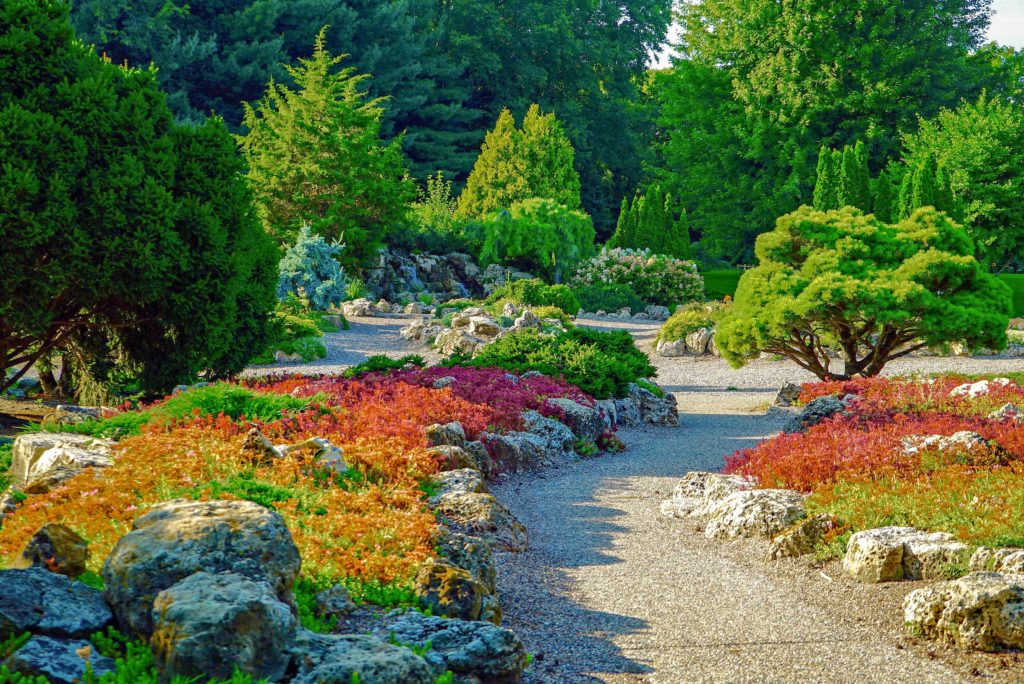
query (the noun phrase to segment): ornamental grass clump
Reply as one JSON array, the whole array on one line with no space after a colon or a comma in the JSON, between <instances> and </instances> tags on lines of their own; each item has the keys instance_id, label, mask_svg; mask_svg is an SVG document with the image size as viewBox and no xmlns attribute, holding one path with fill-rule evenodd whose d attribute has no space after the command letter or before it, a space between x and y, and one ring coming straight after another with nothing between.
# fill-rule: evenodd
<instances>
[{"instance_id":1,"label":"ornamental grass clump","mask_svg":"<svg viewBox=\"0 0 1024 684\"><path fill-rule=\"evenodd\" d=\"M597 255L581 264L574 275L572 283L576 289L603 283L629 286L641 300L647 303L670 307L694 301L701 301L704 297L703 280L693 262L653 253L649 250L617 248L601 250Z\"/></svg>"}]
</instances>

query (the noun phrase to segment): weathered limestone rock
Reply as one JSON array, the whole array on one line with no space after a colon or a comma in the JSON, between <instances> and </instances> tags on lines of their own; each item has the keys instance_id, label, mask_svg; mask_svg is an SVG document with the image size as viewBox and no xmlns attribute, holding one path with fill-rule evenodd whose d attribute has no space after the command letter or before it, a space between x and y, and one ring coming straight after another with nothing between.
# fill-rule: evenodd
<instances>
[{"instance_id":1,"label":"weathered limestone rock","mask_svg":"<svg viewBox=\"0 0 1024 684\"><path fill-rule=\"evenodd\" d=\"M297 670L296 676L291 680L292 684L324 684L328 683L349 684L357 676L359 684L432 684L439 674L422 658L407 648L390 644L378 638L367 635L323 635L299 629L291 651L294 665Z\"/></svg>"},{"instance_id":2,"label":"weathered limestone rock","mask_svg":"<svg viewBox=\"0 0 1024 684\"><path fill-rule=\"evenodd\" d=\"M453 329L444 330L435 338L434 345L443 356L450 356L458 353L467 356L472 356L480 345L486 344L485 340L472 335L460 329L453 328Z\"/></svg>"},{"instance_id":3,"label":"weathered limestone rock","mask_svg":"<svg viewBox=\"0 0 1024 684\"><path fill-rule=\"evenodd\" d=\"M667 307L656 305L649 305L645 308L644 312L649 320L664 321L668 319L670 315L670 311Z\"/></svg>"},{"instance_id":4,"label":"weathered limestone rock","mask_svg":"<svg viewBox=\"0 0 1024 684\"><path fill-rule=\"evenodd\" d=\"M618 425L628 427L639 425L643 419L638 402L634 398L614 399L616 419Z\"/></svg>"},{"instance_id":5,"label":"weathered limestone rock","mask_svg":"<svg viewBox=\"0 0 1024 684\"><path fill-rule=\"evenodd\" d=\"M547 452L554 456L558 456L574 452L575 448L576 437L571 428L556 420L542 416L539 412L530 410L523 413L523 419L525 430L543 440Z\"/></svg>"},{"instance_id":6,"label":"weathered limestone rock","mask_svg":"<svg viewBox=\"0 0 1024 684\"><path fill-rule=\"evenodd\" d=\"M490 478L493 472L493 461L485 445L479 441L475 441L471 442L467 441L464 446L464 450L470 455L475 462L477 468L483 474L485 478Z\"/></svg>"},{"instance_id":7,"label":"weathered limestone rock","mask_svg":"<svg viewBox=\"0 0 1024 684\"><path fill-rule=\"evenodd\" d=\"M1024 575L989 572L974 572L962 578L913 591L904 600L904 620L910 628L925 636L951 642L962 648L983 651L997 651L1005 648L1016 649L1024 648Z\"/></svg>"},{"instance_id":8,"label":"weathered limestone rock","mask_svg":"<svg viewBox=\"0 0 1024 684\"><path fill-rule=\"evenodd\" d=\"M980 434L970 431L959 431L950 436L940 435L913 435L905 437L901 440L904 455L913 455L923 452L935 451L942 452L969 453L987 448L988 443Z\"/></svg>"},{"instance_id":9,"label":"weathered limestone rock","mask_svg":"<svg viewBox=\"0 0 1024 684\"><path fill-rule=\"evenodd\" d=\"M434 505L443 495L462 493L489 493L489 489L485 483L483 476L478 470L470 468L463 468L455 470L441 471L432 478L436 488L436 494L429 500Z\"/></svg>"},{"instance_id":10,"label":"weathered limestone rock","mask_svg":"<svg viewBox=\"0 0 1024 684\"><path fill-rule=\"evenodd\" d=\"M489 622L452 619L424 615L415 611L408 611L400 615L396 615L378 630L381 635L392 634L398 641L423 647L428 643L432 646L424 656L437 673L452 671L457 682L478 682L490 684L515 684L520 681L522 672L528 661L526 650L520 639L510 630L498 627Z\"/></svg>"},{"instance_id":11,"label":"weathered limestone rock","mask_svg":"<svg viewBox=\"0 0 1024 684\"><path fill-rule=\"evenodd\" d=\"M469 319L468 328L468 333L473 336L483 338L493 338L498 336L502 332L502 328L492 319L486 316L474 316Z\"/></svg>"},{"instance_id":12,"label":"weathered limestone rock","mask_svg":"<svg viewBox=\"0 0 1024 684\"><path fill-rule=\"evenodd\" d=\"M429 343L435 339L445 328L441 325L429 323L426 319L417 319L402 328L399 332L400 336L405 340L411 342Z\"/></svg>"},{"instance_id":13,"label":"weathered limestone rock","mask_svg":"<svg viewBox=\"0 0 1024 684\"><path fill-rule=\"evenodd\" d=\"M332 616L341 616L346 615L356 609L356 605L352 600L348 590L343 584L338 584L317 593L315 597L316 609L317 614L323 617L328 618Z\"/></svg>"},{"instance_id":14,"label":"weathered limestone rock","mask_svg":"<svg viewBox=\"0 0 1024 684\"><path fill-rule=\"evenodd\" d=\"M782 430L787 433L801 432L820 423L828 418L845 411L846 406L839 398L829 396L815 399L804 406L798 415L793 418Z\"/></svg>"},{"instance_id":15,"label":"weathered limestone rock","mask_svg":"<svg viewBox=\"0 0 1024 684\"><path fill-rule=\"evenodd\" d=\"M676 398L669 392L660 397L653 392L632 382L629 386L629 396L638 406L642 422L657 426L674 426L678 424L678 412Z\"/></svg>"},{"instance_id":16,"label":"weathered limestone rock","mask_svg":"<svg viewBox=\"0 0 1024 684\"><path fill-rule=\"evenodd\" d=\"M659 340L656 347L656 353L660 356L668 358L678 358L686 355L687 349L685 338L677 341Z\"/></svg>"},{"instance_id":17,"label":"weathered limestone rock","mask_svg":"<svg viewBox=\"0 0 1024 684\"><path fill-rule=\"evenodd\" d=\"M835 529L838 524L834 516L827 514L818 514L798 522L793 526L774 537L769 548L769 558L775 560L783 558L803 556L814 552L815 548L823 538L825 534Z\"/></svg>"},{"instance_id":18,"label":"weathered limestone rock","mask_svg":"<svg viewBox=\"0 0 1024 684\"><path fill-rule=\"evenodd\" d=\"M231 572L216 574L197 572L158 594L153 603L153 634L150 642L157 665L164 677L196 677L229 679L235 669L256 678L280 679L289 663L287 651L295 632L296 620L289 606L279 601L270 586Z\"/></svg>"},{"instance_id":19,"label":"weathered limestone rock","mask_svg":"<svg viewBox=\"0 0 1024 684\"><path fill-rule=\"evenodd\" d=\"M565 422L576 436L588 442L595 442L604 431L604 420L597 408L583 405L571 399L565 398L554 398L546 400L548 404L561 410L564 414Z\"/></svg>"},{"instance_id":20,"label":"weathered limestone rock","mask_svg":"<svg viewBox=\"0 0 1024 684\"><path fill-rule=\"evenodd\" d=\"M701 328L685 336L685 341L687 350L690 354L699 355L703 355L707 353L712 331L710 328Z\"/></svg>"},{"instance_id":21,"label":"weathered limestone rock","mask_svg":"<svg viewBox=\"0 0 1024 684\"><path fill-rule=\"evenodd\" d=\"M988 419L1003 420L1012 420L1018 422L1024 422L1024 410L1012 403L1008 403L988 415Z\"/></svg>"},{"instance_id":22,"label":"weathered limestone rock","mask_svg":"<svg viewBox=\"0 0 1024 684\"><path fill-rule=\"evenodd\" d=\"M480 537L498 548L514 552L525 551L528 545L528 534L526 529L505 506L498 501L493 495L480 493L456 493L445 495L439 498L435 510L437 514L448 521L457 531Z\"/></svg>"},{"instance_id":23,"label":"weathered limestone rock","mask_svg":"<svg viewBox=\"0 0 1024 684\"><path fill-rule=\"evenodd\" d=\"M292 605L291 589L300 568L299 553L282 517L277 513L250 501L207 501L175 500L159 504L134 521L132 532L120 539L105 563L102 572L107 600L112 607L121 629L135 636L149 636L152 632L152 605L157 594L198 571L211 573L232 572L269 584L279 601Z\"/></svg>"},{"instance_id":24,"label":"weathered limestone rock","mask_svg":"<svg viewBox=\"0 0 1024 684\"><path fill-rule=\"evenodd\" d=\"M552 463L545 440L531 433L513 431L504 434L494 433L484 433L483 438L495 459L511 472L526 472Z\"/></svg>"},{"instance_id":25,"label":"weathered limestone rock","mask_svg":"<svg viewBox=\"0 0 1024 684\"><path fill-rule=\"evenodd\" d=\"M740 476L698 471L687 473L674 488L672 496L662 502L660 510L662 514L669 517L682 518L703 515L706 509L734 493L751 487L751 483Z\"/></svg>"},{"instance_id":26,"label":"weathered limestone rock","mask_svg":"<svg viewBox=\"0 0 1024 684\"><path fill-rule=\"evenodd\" d=\"M100 407L81 406L73 405L62 405L58 404L53 412L44 418L43 424L48 426L53 425L59 426L70 425L77 425L92 420L100 419L104 410Z\"/></svg>"},{"instance_id":27,"label":"weathered limestone rock","mask_svg":"<svg viewBox=\"0 0 1024 684\"><path fill-rule=\"evenodd\" d=\"M467 571L443 560L431 559L420 566L415 581L415 591L422 604L428 607L434 615L471 620L478 620L481 614L483 598L490 592Z\"/></svg>"},{"instance_id":28,"label":"weathered limestone rock","mask_svg":"<svg viewBox=\"0 0 1024 684\"><path fill-rule=\"evenodd\" d=\"M114 670L115 662L111 659L98 654L89 641L81 640L60 639L38 635L32 637L3 663L11 672L33 677L43 677L52 684L78 684L84 680L86 672L87 659L96 678Z\"/></svg>"},{"instance_id":29,"label":"weathered limestone rock","mask_svg":"<svg viewBox=\"0 0 1024 684\"><path fill-rule=\"evenodd\" d=\"M104 468L112 465L111 452L112 441L71 433L36 433L17 436L14 443L10 471L12 479L11 485L16 489L30 493L42 493L88 468Z\"/></svg>"},{"instance_id":30,"label":"weathered limestone rock","mask_svg":"<svg viewBox=\"0 0 1024 684\"><path fill-rule=\"evenodd\" d=\"M30 568L23 570L0 570L0 642L24 632L64 638L83 638L112 624L113 616L99 591L67 577L41 568Z\"/></svg>"},{"instance_id":31,"label":"weathered limestone rock","mask_svg":"<svg viewBox=\"0 0 1024 684\"><path fill-rule=\"evenodd\" d=\"M429 426L425 430L428 446L436 446L447 445L463 447L466 441L466 435L463 426L458 421L445 424L437 424Z\"/></svg>"},{"instance_id":32,"label":"weathered limestone rock","mask_svg":"<svg viewBox=\"0 0 1024 684\"><path fill-rule=\"evenodd\" d=\"M89 555L88 543L80 536L65 525L57 523L48 523L41 528L30 540L21 554L9 567L16 569L23 569L31 567L40 567L75 579L85 571Z\"/></svg>"},{"instance_id":33,"label":"weathered limestone rock","mask_svg":"<svg viewBox=\"0 0 1024 684\"><path fill-rule=\"evenodd\" d=\"M988 571L1024 575L1024 549L1016 548L1002 548L996 549L985 547L979 547L972 556L969 566L972 571Z\"/></svg>"},{"instance_id":34,"label":"weathered limestone rock","mask_svg":"<svg viewBox=\"0 0 1024 684\"><path fill-rule=\"evenodd\" d=\"M792 406L799 398L802 392L802 388L799 384L791 382L787 382L780 389L773 403L774 406L788 407Z\"/></svg>"},{"instance_id":35,"label":"weathered limestone rock","mask_svg":"<svg viewBox=\"0 0 1024 684\"><path fill-rule=\"evenodd\" d=\"M437 379L431 385L436 389L442 389L450 386L456 382L456 378L452 376L445 376Z\"/></svg>"},{"instance_id":36,"label":"weathered limestone rock","mask_svg":"<svg viewBox=\"0 0 1024 684\"><path fill-rule=\"evenodd\" d=\"M496 564L490 546L480 538L460 533L450 530L444 530L439 536L436 543L439 554L449 563L468 572L485 588L488 593L495 593L497 589L497 575Z\"/></svg>"},{"instance_id":37,"label":"weathered limestone rock","mask_svg":"<svg viewBox=\"0 0 1024 684\"><path fill-rule=\"evenodd\" d=\"M1001 377L988 380L983 380L972 383L966 383L958 386L949 392L951 397L962 396L969 398L973 398L989 394L995 387L1004 387L1012 384L1011 379Z\"/></svg>"},{"instance_id":38,"label":"weathered limestone rock","mask_svg":"<svg viewBox=\"0 0 1024 684\"><path fill-rule=\"evenodd\" d=\"M843 568L850 575L861 582L870 583L905 580L938 579L945 577L944 570L949 564L965 561L967 547L947 533L929 533L908 527L884 527L855 533L850 539L843 562Z\"/></svg>"},{"instance_id":39,"label":"weathered limestone rock","mask_svg":"<svg viewBox=\"0 0 1024 684\"><path fill-rule=\"evenodd\" d=\"M431 447L426 450L437 460L440 470L445 471L451 470L468 469L480 470L480 467L477 460L470 452L463 448L449 445L440 445L442 446Z\"/></svg>"},{"instance_id":40,"label":"weathered limestone rock","mask_svg":"<svg viewBox=\"0 0 1024 684\"><path fill-rule=\"evenodd\" d=\"M704 510L709 519L704 534L708 539L732 539L740 537L753 537L757 536L769 538L787 529L804 516L804 498L800 493L790 490L768 489L754 489L734 492Z\"/></svg>"},{"instance_id":41,"label":"weathered limestone rock","mask_svg":"<svg viewBox=\"0 0 1024 684\"><path fill-rule=\"evenodd\" d=\"M344 315L347 318L372 316L375 312L375 305L369 299L363 298L358 299L342 303L341 307Z\"/></svg>"}]
</instances>

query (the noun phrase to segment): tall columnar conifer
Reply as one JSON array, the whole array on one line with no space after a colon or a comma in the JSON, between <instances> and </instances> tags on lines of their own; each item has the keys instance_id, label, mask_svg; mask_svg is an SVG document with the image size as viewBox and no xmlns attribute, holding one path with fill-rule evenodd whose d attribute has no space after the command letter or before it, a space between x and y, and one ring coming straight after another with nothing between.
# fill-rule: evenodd
<instances>
[{"instance_id":1,"label":"tall columnar conifer","mask_svg":"<svg viewBox=\"0 0 1024 684\"><path fill-rule=\"evenodd\" d=\"M838 189L835 184L834 153L829 147L822 146L819 152L815 185L813 196L813 206L817 209L824 211L838 208Z\"/></svg>"},{"instance_id":2,"label":"tall columnar conifer","mask_svg":"<svg viewBox=\"0 0 1024 684\"><path fill-rule=\"evenodd\" d=\"M895 218L893 214L893 206L896 199L891 177L889 171L883 170L879 175L874 185L873 202L873 212L880 221L888 223L892 222Z\"/></svg>"}]
</instances>

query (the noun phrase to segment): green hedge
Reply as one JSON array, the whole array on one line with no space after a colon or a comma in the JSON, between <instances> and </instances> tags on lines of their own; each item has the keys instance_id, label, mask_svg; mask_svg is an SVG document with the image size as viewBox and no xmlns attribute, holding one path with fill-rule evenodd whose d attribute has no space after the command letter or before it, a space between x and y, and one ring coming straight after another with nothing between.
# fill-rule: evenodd
<instances>
[{"instance_id":1,"label":"green hedge","mask_svg":"<svg viewBox=\"0 0 1024 684\"><path fill-rule=\"evenodd\" d=\"M1024 316L1024 274L1002 274L997 276L1010 287L1013 293L1013 315L1016 317Z\"/></svg>"}]
</instances>

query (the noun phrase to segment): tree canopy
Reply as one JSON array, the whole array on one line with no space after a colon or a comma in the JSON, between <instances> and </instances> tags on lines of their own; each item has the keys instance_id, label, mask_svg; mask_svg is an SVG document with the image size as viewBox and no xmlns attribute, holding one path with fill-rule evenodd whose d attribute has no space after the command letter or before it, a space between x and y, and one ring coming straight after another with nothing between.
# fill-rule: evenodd
<instances>
[{"instance_id":1,"label":"tree canopy","mask_svg":"<svg viewBox=\"0 0 1024 684\"><path fill-rule=\"evenodd\" d=\"M972 349L1005 347L1007 325L1012 303L1010 290L973 257L974 245L965 231L944 214L932 208L919 209L899 224L887 224L852 207L824 212L804 207L779 219L775 230L758 236L756 250L759 264L741 277L732 309L720 319L715 340L725 359L737 367L765 352L784 355L822 379L843 379L858 375L876 375L891 360L929 346L960 341ZM841 353L845 367L838 371L831 368L830 348Z\"/></svg>"},{"instance_id":2,"label":"tree canopy","mask_svg":"<svg viewBox=\"0 0 1024 684\"><path fill-rule=\"evenodd\" d=\"M0 335L0 359L3 369L18 369L13 379L0 380L2 390L35 362L58 352L64 355L65 380L74 372L79 389L117 376L146 393L165 391L204 372L210 379L238 372L267 335L266 312L274 306L277 252L254 215L234 142L220 119L212 118L199 127L175 125L152 72L123 68L104 61L74 39L65 4L56 0L11 0L0 5L0 183Z\"/></svg>"},{"instance_id":3,"label":"tree canopy","mask_svg":"<svg viewBox=\"0 0 1024 684\"><path fill-rule=\"evenodd\" d=\"M249 167L248 177L258 214L268 232L283 246L293 243L301 227L308 224L317 235L346 243L341 262L357 272L376 252L390 232L405 220L406 206L415 196L415 188L408 178L399 142L385 143L379 138L381 109L360 87L365 77L356 74L352 68L335 69L344 59L330 54L325 46L325 32L319 33L311 57L288 69L294 88L270 80L265 98L254 108L246 105L245 124L249 131L238 139Z\"/></svg>"}]
</instances>

